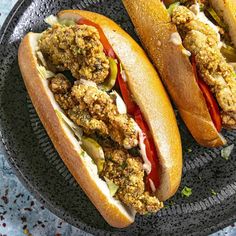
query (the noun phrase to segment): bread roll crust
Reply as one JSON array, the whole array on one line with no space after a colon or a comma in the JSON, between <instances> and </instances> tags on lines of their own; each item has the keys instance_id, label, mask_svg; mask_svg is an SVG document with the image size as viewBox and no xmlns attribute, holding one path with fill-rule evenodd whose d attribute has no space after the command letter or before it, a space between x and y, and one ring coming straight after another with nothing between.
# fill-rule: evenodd
<instances>
[{"instance_id":1,"label":"bread roll crust","mask_svg":"<svg viewBox=\"0 0 236 236\"><path fill-rule=\"evenodd\" d=\"M127 79L130 89L146 120L154 137L160 159L160 169L162 183L157 193L160 197L160 200L164 200L172 196L176 191L179 185L181 179L182 165L182 151L180 137L174 113L167 95L161 83L155 70L149 61L144 52L133 39L111 20L98 14L90 12L75 10L67 10L59 13L58 18L77 19L82 16L100 25L113 48L122 63L127 75ZM66 131L55 112L55 110L49 97L49 93L45 87L37 68L37 60L34 49L32 45L32 39L36 35L33 33L28 33L21 43L18 54L19 64L26 87L36 110L49 136L62 159L74 177L107 222L114 227L122 228L127 226L134 221L134 216L118 206L111 203L107 197L99 187L92 177L86 165L75 141Z\"/></svg>"},{"instance_id":2,"label":"bread roll crust","mask_svg":"<svg viewBox=\"0 0 236 236\"><path fill-rule=\"evenodd\" d=\"M175 25L171 23L167 16L163 17L167 11L160 0L140 0L137 2L130 0L122 0L129 14L139 36L142 42L149 54L154 64L158 70L164 83L167 88L169 93L176 105L182 118L193 136L199 144L208 147L217 147L225 144L225 140L216 129L212 120L204 97L198 85L188 56L184 53L182 43L174 44L171 39L173 33L177 34L177 29ZM147 11L150 7L151 11Z\"/></svg>"}]
</instances>

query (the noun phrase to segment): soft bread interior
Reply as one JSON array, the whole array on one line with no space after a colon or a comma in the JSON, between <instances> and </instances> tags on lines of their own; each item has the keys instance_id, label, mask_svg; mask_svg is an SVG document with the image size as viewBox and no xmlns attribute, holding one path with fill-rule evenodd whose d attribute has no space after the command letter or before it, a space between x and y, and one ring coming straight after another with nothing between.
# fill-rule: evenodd
<instances>
[{"instance_id":1,"label":"soft bread interior","mask_svg":"<svg viewBox=\"0 0 236 236\"><path fill-rule=\"evenodd\" d=\"M63 143L57 143L61 138L56 132L58 131L47 130L49 135L62 158L65 163L76 179L80 184L83 189L97 208L107 221L110 224L115 227L123 227L127 226L134 221L135 213L133 210L129 209L125 206L119 201L110 196L110 192L107 186L106 182L101 179L98 174L97 167L92 160L92 158L82 151L80 144L73 133L64 122L61 122L58 117L56 117L58 123L59 121L61 131L72 148L74 153L78 153L73 157L73 153L69 153L65 157L66 153L62 153L57 147ZM31 67L37 70L38 75L42 69L42 64L40 67L37 63L36 51L38 50L37 42L41 34L29 33L24 40L25 42L21 44L30 44L29 46L33 55L33 60L31 63ZM38 83L41 83L44 91L43 92L47 94L48 99L50 100L50 104L54 111L57 110L63 112L62 110L56 102L53 95L48 86L48 82L46 78L43 77L41 72ZM38 98L31 95L32 100L40 117L47 116L47 114L42 114L40 109L37 103ZM76 164L78 162L73 158L79 158L80 165L83 165L83 173L76 170L72 170L72 164ZM52 122L51 116L57 116L54 112L54 114L50 113L46 118L48 122ZM36 88L28 88L31 86L26 82L31 78L25 78L26 84L29 91ZM27 58L20 58L23 57L20 50L19 57L20 61L21 61ZM22 73L24 77L24 69L22 65L21 67ZM87 180L83 180L82 176L87 176ZM104 202L99 201L99 199L104 199ZM23 47L22 45L20 49L24 50ZM50 135L53 131L54 135ZM55 135L59 137L55 138ZM113 209L113 212L110 210Z\"/></svg>"},{"instance_id":2,"label":"soft bread interior","mask_svg":"<svg viewBox=\"0 0 236 236\"><path fill-rule=\"evenodd\" d=\"M229 28L229 32L233 43L236 48L236 1L234 0L210 0L212 6L223 19L228 26Z\"/></svg>"}]
</instances>

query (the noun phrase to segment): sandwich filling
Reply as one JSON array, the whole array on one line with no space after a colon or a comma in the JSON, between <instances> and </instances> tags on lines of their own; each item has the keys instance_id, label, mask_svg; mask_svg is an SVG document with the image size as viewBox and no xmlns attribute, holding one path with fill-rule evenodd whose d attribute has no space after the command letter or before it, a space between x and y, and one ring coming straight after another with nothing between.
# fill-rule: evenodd
<instances>
[{"instance_id":1,"label":"sandwich filling","mask_svg":"<svg viewBox=\"0 0 236 236\"><path fill-rule=\"evenodd\" d=\"M220 114L223 126L230 128L236 128L236 76L235 69L231 63L231 62L223 52L225 47L233 49L227 29L227 27L223 28L224 22L218 20L220 19L210 5L208 1L188 1L180 1L181 4L177 4L171 13L171 17L172 21L177 27L182 39L184 47L190 52L192 57L196 63L197 71L197 75L205 82L216 99L220 108ZM209 20L205 14L206 11L211 13L209 18Z\"/></svg>"},{"instance_id":2,"label":"sandwich filling","mask_svg":"<svg viewBox=\"0 0 236 236\"><path fill-rule=\"evenodd\" d=\"M108 56L103 45L97 28L93 26L84 24L77 24L74 23L70 25L66 25L57 23L52 25L52 27L43 32L38 42L39 51L43 54L43 59L38 58L40 62L45 64L47 70L52 71L55 75L48 79L48 85L57 103L63 111L66 120L72 121L75 126L82 129L82 134L80 140L82 147L93 159L97 166L100 178L107 182L108 187L112 186L112 195L126 205L141 214L158 211L163 205L150 189L155 190L156 186L148 187L145 180L152 170L151 162L146 158L146 150L145 145L140 137L144 134L132 115L127 113L127 108L123 100L119 94L120 89L115 78L125 73L118 68L119 60ZM119 92L110 91L115 89Z\"/></svg>"}]
</instances>

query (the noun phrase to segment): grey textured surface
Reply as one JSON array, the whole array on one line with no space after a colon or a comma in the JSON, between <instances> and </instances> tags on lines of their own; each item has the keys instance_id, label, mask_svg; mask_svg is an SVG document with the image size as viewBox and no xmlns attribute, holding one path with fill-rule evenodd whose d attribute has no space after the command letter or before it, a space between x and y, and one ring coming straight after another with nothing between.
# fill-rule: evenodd
<instances>
[{"instance_id":1,"label":"grey textured surface","mask_svg":"<svg viewBox=\"0 0 236 236\"><path fill-rule=\"evenodd\" d=\"M4 124L12 129L11 134L2 134L8 136L7 144L15 147L11 151L15 155L14 151L31 142L32 146L27 150L17 153L19 159L14 159L13 163L16 168L23 166L24 181L33 184L34 191L38 191L42 194L39 198L47 200L47 205L61 216L79 226L84 227L89 230L93 227L109 229L103 221L100 221L100 217L93 208L79 188L70 181L70 177L65 181L62 177L69 176L67 171L57 157L57 153L52 149L51 144L40 124L28 100L21 80L19 80L19 71L14 56L6 53L4 63L9 66L7 75L8 83L15 83L15 84L4 86L5 90L2 95L3 101L15 109L14 117L12 117L11 109L4 105L5 112L2 116L6 119ZM177 219L181 213L185 222L191 224L193 228L197 228L205 224L219 223L216 218L220 204L235 198L235 190L231 184L235 181L232 173L235 169L235 155L228 161L221 159L219 153L219 149L210 150L201 148L196 145L188 135L184 127L181 125L184 136L185 158L187 159L184 170L184 178L181 189L186 185L193 188L193 195L188 199L181 198L180 191L170 203L174 202L174 204L165 209L155 217L148 217L144 219L138 218L136 224L131 229L133 233L138 231L151 232L155 229L155 223L158 225L166 222L170 219L170 227L167 232L171 232L171 228L175 228L178 221L173 220L176 215ZM40 11L45 15L49 15L48 11L52 11L56 12L59 8L66 5L74 8L78 7L78 2L68 1L69 3L61 1L53 7L50 3L50 10L45 5L45 1L41 1L41 5L38 5L36 0L32 3L25 1L26 10L18 19L14 19L12 25L17 25L12 34L9 33L6 48L10 49L11 53L17 50L17 46L22 35L33 28L36 32L46 26L41 21ZM127 20L118 2L111 1L113 4L107 4L106 8L106 12L116 19L125 29L134 34L131 24ZM63 225L63 230L68 230L68 235L72 235L74 228L67 224ZM102 5L93 5L90 9L98 11L103 11ZM57 195L72 196L75 203L71 207L71 199L65 199L66 197L54 195L56 190ZM17 134L21 131L20 137L29 136L12 144L12 140L17 140ZM47 216L56 222L59 219L45 210ZM235 142L235 134L228 133L229 142ZM215 213L213 209L209 214L203 214L205 209L216 207ZM45 154L54 156L48 167L48 160L45 156ZM47 232L54 233L56 225L51 228L49 227ZM85 212L81 212L81 204L86 206ZM217 192L217 196L211 196L212 189ZM222 210L222 220L228 219ZM6 189L1 188L1 193L4 197ZM10 123L15 121L16 117L21 117L15 124ZM47 179L43 178L42 173L48 175ZM52 181L58 180L54 184L50 184L49 179ZM3 230L8 229L9 222L6 227L2 226ZM74 231L76 235L81 234L81 231ZM227 173L222 173L222 169L227 169ZM188 219L187 211L192 212ZM10 191L17 187L9 187ZM42 170L46 165L49 169ZM222 231L218 234L223 234L227 231ZM199 202L199 193L202 201ZM196 219L191 215L196 214ZM25 204L29 203L26 198ZM37 212L40 208L35 207ZM3 176L7 174L4 170ZM206 218L199 219L199 216ZM232 231L232 236L236 231ZM31 136L32 129L34 134ZM79 198L75 197L78 193ZM14 96L11 96L14 90ZM233 228L227 228L228 231ZM41 235L36 232L35 235ZM51 3L55 1L47 1ZM32 170L32 162L34 166ZM37 27L35 22L38 22ZM38 124L35 129L35 124Z\"/></svg>"}]
</instances>

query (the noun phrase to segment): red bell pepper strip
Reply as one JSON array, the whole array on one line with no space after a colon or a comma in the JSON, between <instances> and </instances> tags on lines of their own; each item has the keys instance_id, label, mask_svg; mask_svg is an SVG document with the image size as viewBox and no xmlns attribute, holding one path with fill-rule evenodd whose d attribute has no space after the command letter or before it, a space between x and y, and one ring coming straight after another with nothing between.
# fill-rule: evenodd
<instances>
[{"instance_id":1,"label":"red bell pepper strip","mask_svg":"<svg viewBox=\"0 0 236 236\"><path fill-rule=\"evenodd\" d=\"M217 103L210 90L208 86L203 80L199 79L198 80L198 84L203 93L204 97L205 97L208 108L214 124L218 132L220 132L222 128L222 122L220 114L220 111Z\"/></svg>"},{"instance_id":2,"label":"red bell pepper strip","mask_svg":"<svg viewBox=\"0 0 236 236\"><path fill-rule=\"evenodd\" d=\"M156 189L159 187L160 183L160 181L157 167L159 163L158 162L157 154L155 146L154 141L149 131L148 125L147 124L144 120L142 116L142 114L139 108L135 111L134 118L136 122L139 126L143 133L145 138L144 137L144 142L146 150L146 154L148 159L150 162L152 167L151 172L147 175L146 180L146 185L149 191L150 191L150 184L149 180L150 178L153 182Z\"/></svg>"},{"instance_id":3,"label":"red bell pepper strip","mask_svg":"<svg viewBox=\"0 0 236 236\"><path fill-rule=\"evenodd\" d=\"M98 31L100 38L100 40L102 44L104 49L104 53L109 57L113 57L111 58L116 59L116 56L114 50L113 51L112 47L106 37L101 27L97 24L85 18L82 18L78 20L77 24L82 25L87 25L95 27Z\"/></svg>"},{"instance_id":4,"label":"red bell pepper strip","mask_svg":"<svg viewBox=\"0 0 236 236\"><path fill-rule=\"evenodd\" d=\"M195 77L202 92L206 101L209 112L211 116L213 122L218 132L220 132L222 128L222 122L220 114L220 111L217 103L207 84L202 80L198 74L196 64L195 57L192 57L191 61L192 61L193 70L194 70Z\"/></svg>"}]
</instances>

